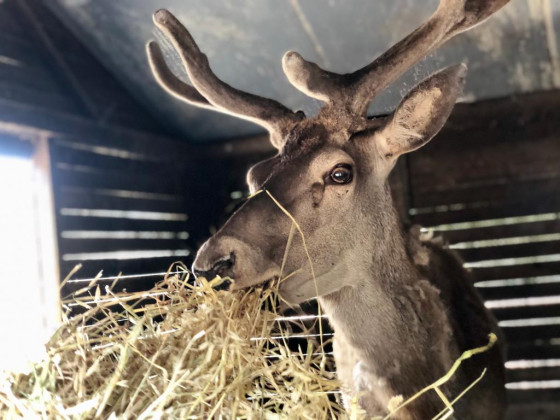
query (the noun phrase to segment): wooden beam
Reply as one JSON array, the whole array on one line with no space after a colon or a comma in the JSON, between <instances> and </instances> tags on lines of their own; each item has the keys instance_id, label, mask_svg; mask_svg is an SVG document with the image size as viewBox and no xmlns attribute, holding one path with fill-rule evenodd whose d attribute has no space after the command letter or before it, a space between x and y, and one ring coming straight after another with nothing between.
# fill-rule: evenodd
<instances>
[{"instance_id":1,"label":"wooden beam","mask_svg":"<svg viewBox=\"0 0 560 420\"><path fill-rule=\"evenodd\" d=\"M54 332L61 318L60 307L60 295L59 291L60 277L56 221L51 172L51 165L48 138L42 138L37 143L33 157L35 192L35 223L38 240L39 271L41 280L43 305L44 309L44 323L48 329Z\"/></svg>"},{"instance_id":2,"label":"wooden beam","mask_svg":"<svg viewBox=\"0 0 560 420\"><path fill-rule=\"evenodd\" d=\"M414 208L441 204L466 203L473 201L486 201L495 197L496 193L506 195L510 193L507 187L515 183L534 189L532 184L556 180L560 177L558 162L560 158L560 143L557 136L560 131L560 91L554 90L485 101L469 104L458 104L441 133L424 148L410 155L410 172L414 196Z\"/></svg>"},{"instance_id":3,"label":"wooden beam","mask_svg":"<svg viewBox=\"0 0 560 420\"><path fill-rule=\"evenodd\" d=\"M99 120L101 116L95 104L90 98L88 92L83 87L81 82L74 74L66 62L64 55L60 53L55 43L51 39L43 27L41 20L27 0L19 0L16 3L24 16L25 16L33 32L38 40L55 64L56 70L71 88L71 92L79 101L79 102L92 118Z\"/></svg>"},{"instance_id":4,"label":"wooden beam","mask_svg":"<svg viewBox=\"0 0 560 420\"><path fill-rule=\"evenodd\" d=\"M160 156L182 156L186 159L191 159L196 157L205 156L204 151L206 147L202 145L192 145L181 139L158 135L114 125L99 124L85 118L10 101L0 99L0 132L8 133L14 136L23 137L34 139L46 136L53 139L67 136L71 138L78 138L81 143L112 145L116 147L123 144L128 148L136 148L140 150L148 148L154 153Z\"/></svg>"}]
</instances>

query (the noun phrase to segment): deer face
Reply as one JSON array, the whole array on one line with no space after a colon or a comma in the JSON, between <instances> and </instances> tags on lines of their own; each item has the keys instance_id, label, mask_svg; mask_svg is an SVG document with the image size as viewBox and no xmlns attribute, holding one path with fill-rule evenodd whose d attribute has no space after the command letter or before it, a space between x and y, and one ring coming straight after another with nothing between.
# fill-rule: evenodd
<instances>
[{"instance_id":1,"label":"deer face","mask_svg":"<svg viewBox=\"0 0 560 420\"><path fill-rule=\"evenodd\" d=\"M290 277L281 284L283 298L293 303L311 298L317 294L316 285L322 295L340 288L340 275L348 262L345 256L351 255L357 241L356 217L363 217L359 198L367 190L378 190L377 194L383 194L383 182L376 182L371 170L371 163L363 155L363 145L346 139L343 145L335 143L321 127L306 127L305 132L301 132L293 140L297 147L286 144L285 149L275 157L255 165L249 172L247 178L251 193L262 191L248 200L230 219L221 230L206 242L199 251L194 266L197 272L211 278L213 274L227 275L235 279L235 287L244 287L275 277ZM297 222L305 237L306 250L299 232L293 231L292 220L284 211L290 214ZM293 236L289 246L288 241L291 229ZM309 258L314 266L312 274ZM313 273L318 283L313 282Z\"/></svg>"},{"instance_id":2,"label":"deer face","mask_svg":"<svg viewBox=\"0 0 560 420\"><path fill-rule=\"evenodd\" d=\"M193 267L197 274L210 278L217 274L235 279L234 288L250 286L275 277L285 278L280 285L281 296L290 303L298 303L316 296L323 296L360 280L351 276L352 268L369 262L377 252L376 245L387 240L385 229L391 221L392 207L387 178L398 156L421 146L437 133L447 118L460 91L465 73L465 66L458 66L440 72L423 82L405 98L395 113L389 117L370 120L353 117L347 120L354 123L352 129L332 131L332 115L327 114L296 124L276 156L257 164L248 171L247 180L252 194L262 191L248 200L230 219L223 228L205 243L199 251ZM306 250L299 232L292 231L293 239L288 246L292 220L290 216L297 221L305 239Z\"/></svg>"},{"instance_id":3,"label":"deer face","mask_svg":"<svg viewBox=\"0 0 560 420\"><path fill-rule=\"evenodd\" d=\"M160 10L154 14L154 22L171 40L181 57L193 86L184 83L169 70L156 43L148 43L148 53L153 72L160 84L175 96L194 105L236 115L262 125L269 131L272 144L278 149L278 155L254 166L248 173L247 180L252 193L261 192L248 200L213 237L202 246L197 255L193 268L196 274L211 278L217 274L234 278L236 288L250 286L275 277L287 278L281 282L281 294L290 304L331 293L357 280L350 275L352 268L376 257L378 242L389 240L384 228L393 211L386 179L399 155L415 150L429 141L442 127L462 89L466 68L462 65L446 68L423 81L406 96L393 114L385 118L367 120L366 112L373 97L425 55L454 35L477 24L504 5L509 0L442 0L432 18L373 62L353 73L341 75L325 71L294 52L287 52L283 59L283 69L291 83L306 94L326 103L318 115L307 120L302 112L293 112L277 102L239 91L219 80L210 69L208 61L186 29L168 11Z\"/></svg>"}]
</instances>

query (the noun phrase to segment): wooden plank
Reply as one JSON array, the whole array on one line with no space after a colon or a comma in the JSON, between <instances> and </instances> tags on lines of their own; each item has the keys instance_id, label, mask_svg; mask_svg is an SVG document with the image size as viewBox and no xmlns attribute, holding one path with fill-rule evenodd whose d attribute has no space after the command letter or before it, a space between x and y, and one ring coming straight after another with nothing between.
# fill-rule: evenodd
<instances>
[{"instance_id":1,"label":"wooden plank","mask_svg":"<svg viewBox=\"0 0 560 420\"><path fill-rule=\"evenodd\" d=\"M556 402L533 403L531 401L525 404L515 404L510 403L506 413L505 420L523 420L527 419L550 420L557 420L560 409L560 403ZM514 400L516 394L512 394L509 401ZM560 390L557 394L558 398L560 395Z\"/></svg>"},{"instance_id":2,"label":"wooden plank","mask_svg":"<svg viewBox=\"0 0 560 420\"><path fill-rule=\"evenodd\" d=\"M180 195L167 195L161 194L155 195L145 195L148 197L155 197L149 199L132 196L128 198L117 197L102 193L99 189L74 189L61 188L57 203L60 208L88 208L92 209L99 208L119 210L136 210L149 211L172 212L186 212L187 206ZM162 197L157 200L156 197Z\"/></svg>"},{"instance_id":3,"label":"wooden plank","mask_svg":"<svg viewBox=\"0 0 560 420\"><path fill-rule=\"evenodd\" d=\"M23 86L34 89L40 92L49 92L60 93L61 91L59 86L55 79L53 78L51 73L39 67L19 66L14 66L0 62L0 79L5 83Z\"/></svg>"},{"instance_id":4,"label":"wooden plank","mask_svg":"<svg viewBox=\"0 0 560 420\"><path fill-rule=\"evenodd\" d=\"M503 219L509 217L518 217L552 213L558 212L559 207L558 198L553 195L542 195L542 200L538 202L538 206L534 205L537 201L528 201L522 197L517 200L512 200L507 207L500 205L496 203L490 206L471 208L458 211L438 212L422 214L411 216L413 223L428 227L435 227L446 224L460 222L473 222L485 220ZM472 228L477 228L473 224Z\"/></svg>"},{"instance_id":5,"label":"wooden plank","mask_svg":"<svg viewBox=\"0 0 560 420\"><path fill-rule=\"evenodd\" d=\"M189 267L193 257L165 257L163 258L157 258L130 260L106 260L86 261L82 263L82 267L74 277L80 279L94 277L102 270L104 276L115 276L121 273L127 275L141 274L142 275L153 273L166 272L173 263L179 261L185 261ZM155 284L153 277L143 277L135 280L131 280L131 282L138 285L138 290L147 290L146 284ZM63 278L78 263L73 261L61 262L61 274ZM156 277L158 282L162 278Z\"/></svg>"},{"instance_id":6,"label":"wooden plank","mask_svg":"<svg viewBox=\"0 0 560 420\"><path fill-rule=\"evenodd\" d=\"M124 149L113 147L98 148L90 147L86 144L55 142L52 148L54 157L57 163L62 163L100 168L114 172L123 172L148 173L156 177L160 176L167 177L172 173L180 177L184 171L183 165L178 162L154 162L151 156L147 153L140 153L135 150L130 148Z\"/></svg>"},{"instance_id":7,"label":"wooden plank","mask_svg":"<svg viewBox=\"0 0 560 420\"><path fill-rule=\"evenodd\" d=\"M516 327L506 327L500 326L505 336L508 343L512 343L522 341L542 339L543 340L558 337L560 337L560 324L555 324L551 325L528 326Z\"/></svg>"},{"instance_id":8,"label":"wooden plank","mask_svg":"<svg viewBox=\"0 0 560 420\"><path fill-rule=\"evenodd\" d=\"M112 288L112 293L126 293L143 292L151 290L155 285L165 277L163 275L158 277L136 278L129 278L125 277L117 281ZM64 285L61 294L64 300L69 300L72 294L87 286L87 283L72 283ZM103 293L104 292L104 288L112 285L113 281L105 281L103 280L98 282L99 287ZM66 301L66 305L72 309L72 314L76 314L77 309L79 314L79 305L74 305ZM82 293L82 297L84 297L88 294ZM116 308L114 309L121 310L122 309ZM95 293L95 290L91 293Z\"/></svg>"},{"instance_id":9,"label":"wooden plank","mask_svg":"<svg viewBox=\"0 0 560 420\"><path fill-rule=\"evenodd\" d=\"M136 190L141 191L168 194L173 194L182 191L182 186L180 180L172 171L167 170L167 176L162 175L156 176L149 174L125 171L112 171L90 167L81 167L77 165L69 167L61 167L57 164L53 172L53 177L55 182L58 187L68 186L73 187L107 189Z\"/></svg>"},{"instance_id":10,"label":"wooden plank","mask_svg":"<svg viewBox=\"0 0 560 420\"><path fill-rule=\"evenodd\" d=\"M41 289L39 293L43 300L42 308L44 312L42 319L43 326L52 331L59 327L61 319L59 283L60 273L56 218L56 210L54 198L52 179L52 163L50 157L48 139L40 139L35 145L35 150L33 156L35 195L34 199L35 205L34 213L35 217L35 234L38 240L36 251L39 262L38 272L41 282Z\"/></svg>"},{"instance_id":11,"label":"wooden plank","mask_svg":"<svg viewBox=\"0 0 560 420\"><path fill-rule=\"evenodd\" d=\"M95 117L94 119L102 123L108 123L127 124L144 129L161 131L163 128L140 105L136 103L105 68L93 57L76 37L72 35L46 7L37 1L18 0L14 2L14 14L20 19L26 30L27 37L33 40L36 56L43 56L48 65L39 67L52 70L51 75L67 96L76 102L74 113L79 113L79 107L86 114ZM80 57L81 68L73 68L66 59L70 56ZM98 97L91 100L98 93Z\"/></svg>"},{"instance_id":12,"label":"wooden plank","mask_svg":"<svg viewBox=\"0 0 560 420\"><path fill-rule=\"evenodd\" d=\"M187 222L183 221L149 220L120 218L95 217L60 216L58 220L58 227L59 231L70 230L116 230L139 231L189 231Z\"/></svg>"},{"instance_id":13,"label":"wooden plank","mask_svg":"<svg viewBox=\"0 0 560 420\"><path fill-rule=\"evenodd\" d=\"M532 284L504 287L481 287L477 288L478 291L484 299L489 300L493 299L518 298L538 297L543 296L560 295L560 281L555 282L536 284Z\"/></svg>"},{"instance_id":14,"label":"wooden plank","mask_svg":"<svg viewBox=\"0 0 560 420\"><path fill-rule=\"evenodd\" d=\"M411 155L410 173L415 194L419 182L427 186L447 183L455 186L470 179L493 178L510 175L523 177L527 171L521 170L527 168L531 171L540 171L547 166L555 169L553 157L560 155L560 149L556 137L560 127L560 96L556 90L544 93L537 93L456 106L448 122L440 134L424 148ZM416 193L415 198L420 198Z\"/></svg>"},{"instance_id":15,"label":"wooden plank","mask_svg":"<svg viewBox=\"0 0 560 420\"><path fill-rule=\"evenodd\" d=\"M506 378L507 382L535 381L554 380L560 380L560 367L547 367L543 368L515 369L506 369Z\"/></svg>"},{"instance_id":16,"label":"wooden plank","mask_svg":"<svg viewBox=\"0 0 560 420\"><path fill-rule=\"evenodd\" d=\"M131 151L138 155L147 157L154 162L164 162L171 163L180 162L186 164L192 163L193 157L198 155L196 151L201 151L204 147L195 148L191 149L191 146L177 139L171 139L158 136L153 136L144 132L130 130L115 126L110 126L106 129L103 129L98 126L91 127L86 121L77 121L77 118L71 118L75 121L68 121L69 124L76 121L76 131L54 136L53 141L54 146L61 145L65 147L71 146L72 143L79 145L85 144L96 147L98 146L113 149ZM67 120L69 116L63 116L62 119ZM83 122L85 126L81 127Z\"/></svg>"},{"instance_id":17,"label":"wooden plank","mask_svg":"<svg viewBox=\"0 0 560 420\"><path fill-rule=\"evenodd\" d=\"M537 138L550 133L555 133L560 122L558 118L560 111L560 96L557 89L544 92L537 92L526 94L513 95L509 97L493 99L466 104L457 104L442 135L450 134L447 138L451 141L441 141L437 147L455 150L458 145L471 145L480 150L480 146L486 146L489 140L509 144L516 141L524 141L528 138ZM474 136L474 130L478 131L481 135Z\"/></svg>"},{"instance_id":18,"label":"wooden plank","mask_svg":"<svg viewBox=\"0 0 560 420\"><path fill-rule=\"evenodd\" d=\"M431 153L420 153L411 155L411 182L417 194L416 198L420 200L425 192L473 186L482 186L498 181L510 183L549 176L558 173L558 167L556 163L560 158L560 149L556 133L552 132L547 136L539 138L528 137L515 142L501 143L493 139L486 142L483 149L478 149L471 144L459 145L452 150L446 150L444 154L431 149Z\"/></svg>"},{"instance_id":19,"label":"wooden plank","mask_svg":"<svg viewBox=\"0 0 560 420\"><path fill-rule=\"evenodd\" d=\"M523 197L519 200L513 200L508 207L493 206L481 208L482 207L457 211L437 212L426 214L419 214L412 216L413 222L426 227L432 227L436 230L440 230L438 226L443 225L443 231L452 233L455 229L459 230L468 229L480 229L480 224L472 223L472 226L462 228L448 227L444 225L462 222L495 221L495 227L528 223L551 221L555 218L560 219L557 214L559 207L558 199L552 195L547 196L543 196L543 200L539 202L538 208L535 208L535 203L526 201ZM541 216L546 215L546 220L537 221L529 219L533 215ZM511 219L506 223L499 220L505 218ZM526 220L515 220L511 218L523 218ZM554 213L557 215L550 215Z\"/></svg>"},{"instance_id":20,"label":"wooden plank","mask_svg":"<svg viewBox=\"0 0 560 420\"><path fill-rule=\"evenodd\" d=\"M56 47L59 52L65 58L72 54L90 63L95 60L95 67L101 66L84 45L82 41L78 37L74 36L68 25L62 22L57 14L39 0L24 0L24 3L39 17L43 32ZM28 23L36 17L30 15L22 6L18 8Z\"/></svg>"},{"instance_id":21,"label":"wooden plank","mask_svg":"<svg viewBox=\"0 0 560 420\"><path fill-rule=\"evenodd\" d=\"M467 242L490 239L507 238L522 236L530 236L547 234L560 232L560 216L555 220L531 223L523 223L507 225L489 227L470 229L466 229L447 231L439 233L447 239L449 243ZM462 220L461 217L455 220Z\"/></svg>"},{"instance_id":22,"label":"wooden plank","mask_svg":"<svg viewBox=\"0 0 560 420\"><path fill-rule=\"evenodd\" d=\"M76 111L76 106L72 101L60 93L39 91L20 84L7 83L1 80L0 85L0 98L21 103L31 104L38 107L43 107L47 109L55 109L64 112L72 113Z\"/></svg>"},{"instance_id":23,"label":"wooden plank","mask_svg":"<svg viewBox=\"0 0 560 420\"><path fill-rule=\"evenodd\" d=\"M72 36L65 31L56 31L53 24L46 28L49 36L53 37L52 44L60 51L59 58L63 59L67 70L73 75L87 93L87 99L97 114L97 118L107 124L130 126L140 130L162 132L166 130L139 103L135 101L110 73Z\"/></svg>"},{"instance_id":24,"label":"wooden plank","mask_svg":"<svg viewBox=\"0 0 560 420\"><path fill-rule=\"evenodd\" d=\"M550 209L560 209L560 203L558 197L560 193L560 176L540 179L515 182L506 182L488 186L448 189L423 193L414 198L414 206L418 208L456 204L471 205L471 209L463 211L467 216L461 220L470 220L472 216L468 216L470 211L475 215L493 212L498 214L495 217L504 217L504 215L514 215L544 212ZM444 219L447 213L432 213L431 218ZM429 215L418 216L418 223L426 223L423 219ZM441 220L434 223L446 223ZM496 212L496 209L503 210L500 212Z\"/></svg>"},{"instance_id":25,"label":"wooden plank","mask_svg":"<svg viewBox=\"0 0 560 420\"><path fill-rule=\"evenodd\" d=\"M507 346L508 360L528 360L551 359L560 359L560 343L556 344L552 344L539 342L524 342L511 343Z\"/></svg>"},{"instance_id":26,"label":"wooden plank","mask_svg":"<svg viewBox=\"0 0 560 420\"><path fill-rule=\"evenodd\" d=\"M19 66L36 67L45 68L46 64L45 62L38 53L36 45L35 45L27 39L20 37L11 36L3 31L0 34L0 56L7 57L16 61L17 61Z\"/></svg>"},{"instance_id":27,"label":"wooden plank","mask_svg":"<svg viewBox=\"0 0 560 420\"><path fill-rule=\"evenodd\" d=\"M547 242L537 242L525 244L490 247L473 248L469 249L457 249L457 251L464 261L470 262L486 260L509 258L514 258L530 256L536 256L560 253L560 241L549 241Z\"/></svg>"},{"instance_id":28,"label":"wooden plank","mask_svg":"<svg viewBox=\"0 0 560 420\"><path fill-rule=\"evenodd\" d=\"M4 34L9 34L16 38L29 39L29 31L22 22L20 17L18 13L14 10L14 2L0 2L0 29L1 27Z\"/></svg>"},{"instance_id":29,"label":"wooden plank","mask_svg":"<svg viewBox=\"0 0 560 420\"><path fill-rule=\"evenodd\" d=\"M477 280L486 280L503 279L518 278L540 276L544 276L556 274L560 274L560 262L552 262L550 263L540 263L517 265L501 267L495 267L473 268L472 270L473 274Z\"/></svg>"},{"instance_id":30,"label":"wooden plank","mask_svg":"<svg viewBox=\"0 0 560 420\"><path fill-rule=\"evenodd\" d=\"M147 164L147 168L168 165L175 160L167 161L156 156L151 155L148 150L142 149L138 149L126 144L121 147L109 144L90 144L89 142L80 140L81 136L75 135L74 138L55 138L52 140L53 150L60 162L73 163L77 160L81 163L91 166L97 164L97 159L104 159L102 158L114 159L113 163L108 165L110 168L117 169L124 167L129 163L138 162Z\"/></svg>"},{"instance_id":31,"label":"wooden plank","mask_svg":"<svg viewBox=\"0 0 560 420\"><path fill-rule=\"evenodd\" d=\"M55 20L52 14L39 3L29 4L27 0L19 0L17 3L18 10L25 22L32 32L34 38L42 52L53 65L56 73L57 79L72 98L76 99L76 104L82 108L87 116L93 117L94 119L99 120L100 112L95 105L90 101L86 90L82 85L80 79L74 75L67 65L63 56L49 34L49 28L56 28L60 31L65 27ZM65 30L66 38L64 43L72 43L73 39Z\"/></svg>"},{"instance_id":32,"label":"wooden plank","mask_svg":"<svg viewBox=\"0 0 560 420\"><path fill-rule=\"evenodd\" d=\"M517 405L527 403L557 403L560 396L560 389L555 388L553 389L538 389L516 390L508 390L507 394L509 403L511 405ZM551 417L556 420L558 417ZM524 419L526 418L518 418L518 420ZM535 419L541 419L539 416Z\"/></svg>"},{"instance_id":33,"label":"wooden plank","mask_svg":"<svg viewBox=\"0 0 560 420\"><path fill-rule=\"evenodd\" d=\"M496 318L500 320L525 319L533 318L556 317L560 317L560 303L557 304L533 306L522 306L506 308L493 308L492 311Z\"/></svg>"},{"instance_id":34,"label":"wooden plank","mask_svg":"<svg viewBox=\"0 0 560 420\"><path fill-rule=\"evenodd\" d=\"M452 190L426 195L426 199L434 198L433 207L464 205L465 209L460 211L436 212L415 215L414 222L428 226L455 222L456 220L470 221L543 213L560 210L560 204L558 196L560 192L560 178L546 181L528 182L522 185L518 184L505 187L481 189L478 202L475 188L468 191Z\"/></svg>"},{"instance_id":35,"label":"wooden plank","mask_svg":"<svg viewBox=\"0 0 560 420\"><path fill-rule=\"evenodd\" d=\"M154 267L161 267L161 261L168 262L167 266L175 261L182 261L191 255L189 250L183 249L167 250L146 249L142 250L122 250L110 253L106 252L75 254L62 254L62 267L73 266L80 263L84 265L86 272L88 267L97 267L95 272L97 273L100 267L107 274L106 270L110 270L111 275L115 275L119 272L130 272L127 269L139 267L140 264L144 267L154 264ZM160 269L155 271L162 271ZM151 271L144 271L148 273Z\"/></svg>"},{"instance_id":36,"label":"wooden plank","mask_svg":"<svg viewBox=\"0 0 560 420\"><path fill-rule=\"evenodd\" d=\"M175 238L169 239L124 239L120 240L116 239L63 239L59 239L59 248L61 255L68 254L84 253L107 252L126 250L172 250L189 249L185 240Z\"/></svg>"},{"instance_id":37,"label":"wooden plank","mask_svg":"<svg viewBox=\"0 0 560 420\"><path fill-rule=\"evenodd\" d=\"M180 161L186 164L192 164L194 159L205 157L204 151L206 146L202 145L192 146L181 140L112 125L102 126L84 118L78 116L23 104L16 103L0 99L0 132L25 133L29 135L33 133L38 136L45 135L50 136L55 145L58 139L97 146L119 148L149 154L155 159L172 162Z\"/></svg>"}]
</instances>

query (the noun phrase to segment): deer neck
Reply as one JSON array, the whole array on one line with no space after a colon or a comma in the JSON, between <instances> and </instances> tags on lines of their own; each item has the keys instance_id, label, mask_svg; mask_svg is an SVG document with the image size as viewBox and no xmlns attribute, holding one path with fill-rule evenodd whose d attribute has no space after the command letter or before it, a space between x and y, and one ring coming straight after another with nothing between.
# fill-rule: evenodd
<instances>
[{"instance_id":1,"label":"deer neck","mask_svg":"<svg viewBox=\"0 0 560 420\"><path fill-rule=\"evenodd\" d=\"M411 338L410 333L414 334L416 330L408 326L418 326L418 342L422 341L423 332L414 309L415 290L422 278L407 254L406 241L395 211L387 212L390 217L386 219L381 227L376 229L375 241L369 248L364 244L360 244L359 251L349 258L349 262L345 264L345 286L335 292L318 299L335 331L335 336L356 350L364 358L378 358L380 353L391 354L387 349L398 348Z\"/></svg>"},{"instance_id":2,"label":"deer neck","mask_svg":"<svg viewBox=\"0 0 560 420\"><path fill-rule=\"evenodd\" d=\"M396 213L393 209L387 212L391 217L385 220L381 228L375 223L375 242L369 250L369 255L355 253L355 259L347 265L345 286L330 294L320 297L319 301L334 330L333 348L339 378L348 389L369 394L373 402L364 402L385 409L391 397L399 393L409 395L421 388L430 380L442 376L458 355L457 350L451 341L452 333L448 316L437 289L415 266L407 251L408 238L403 235ZM375 412L370 406L367 411Z\"/></svg>"}]
</instances>

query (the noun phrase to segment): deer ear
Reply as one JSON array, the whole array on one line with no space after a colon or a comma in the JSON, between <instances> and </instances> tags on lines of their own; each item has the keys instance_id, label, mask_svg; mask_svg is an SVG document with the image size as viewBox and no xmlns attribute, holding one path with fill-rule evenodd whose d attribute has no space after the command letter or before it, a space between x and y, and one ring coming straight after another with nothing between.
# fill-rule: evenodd
<instances>
[{"instance_id":1,"label":"deer ear","mask_svg":"<svg viewBox=\"0 0 560 420\"><path fill-rule=\"evenodd\" d=\"M386 158L395 158L402 154L418 149L434 137L440 130L448 118L455 103L462 91L466 74L466 66L462 64L444 69L426 79L416 86L401 102L396 110L390 117L385 125L377 134L376 142L379 149Z\"/></svg>"}]
</instances>

